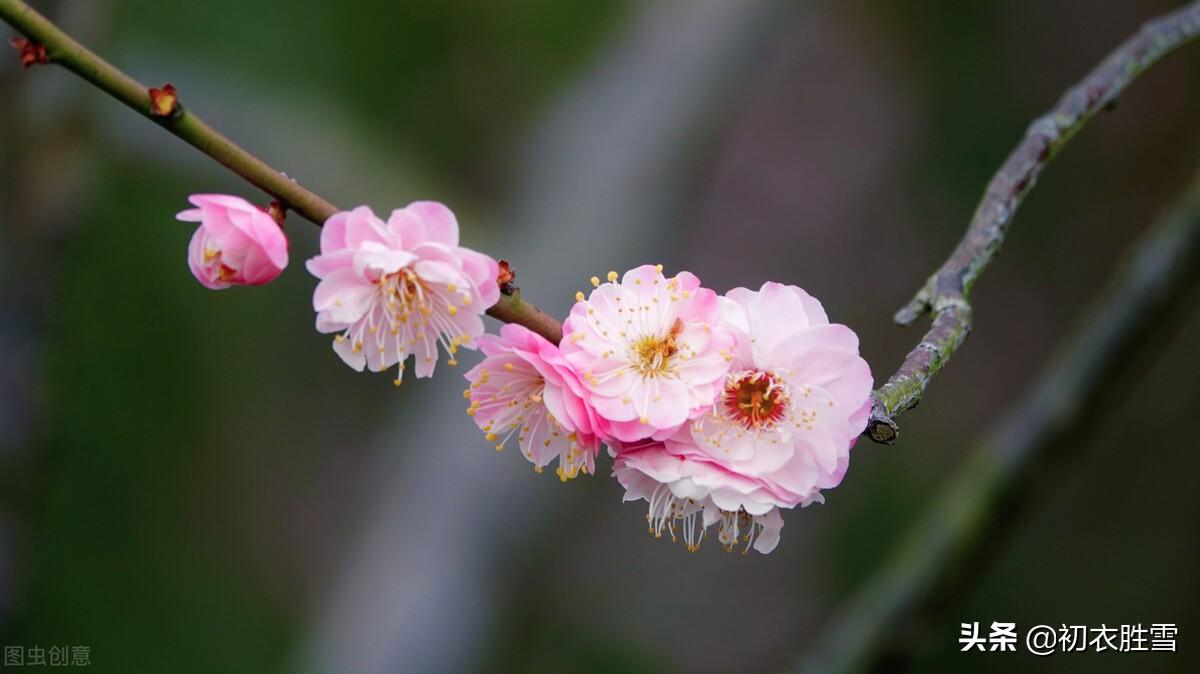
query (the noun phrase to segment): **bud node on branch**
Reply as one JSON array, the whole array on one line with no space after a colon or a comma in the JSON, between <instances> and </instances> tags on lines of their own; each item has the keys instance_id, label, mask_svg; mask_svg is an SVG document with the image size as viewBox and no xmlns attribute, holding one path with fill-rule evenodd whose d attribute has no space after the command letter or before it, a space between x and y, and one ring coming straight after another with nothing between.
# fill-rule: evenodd
<instances>
[{"instance_id":1,"label":"bud node on branch","mask_svg":"<svg viewBox=\"0 0 1200 674\"><path fill-rule=\"evenodd\" d=\"M505 295L514 295L519 293L519 289L515 284L516 272L508 261L501 259L498 264L499 266L499 272L497 278L497 282L501 293Z\"/></svg>"},{"instance_id":2,"label":"bud node on branch","mask_svg":"<svg viewBox=\"0 0 1200 674\"><path fill-rule=\"evenodd\" d=\"M40 43L31 41L23 37L15 37L10 40L10 45L17 50L19 58L24 68L28 68L34 65L45 64L49 62L46 46Z\"/></svg>"},{"instance_id":3,"label":"bud node on branch","mask_svg":"<svg viewBox=\"0 0 1200 674\"><path fill-rule=\"evenodd\" d=\"M181 113L176 89L171 83L166 83L160 88L150 87L148 91L151 103L149 113L152 117L167 118L176 117Z\"/></svg>"}]
</instances>

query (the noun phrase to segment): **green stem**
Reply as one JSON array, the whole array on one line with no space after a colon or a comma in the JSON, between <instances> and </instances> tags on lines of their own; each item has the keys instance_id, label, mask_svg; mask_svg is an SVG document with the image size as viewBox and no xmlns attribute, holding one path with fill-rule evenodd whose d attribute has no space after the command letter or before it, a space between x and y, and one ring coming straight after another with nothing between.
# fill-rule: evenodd
<instances>
[{"instance_id":1,"label":"green stem","mask_svg":"<svg viewBox=\"0 0 1200 674\"><path fill-rule=\"evenodd\" d=\"M0 17L29 39L46 46L49 61L67 69L186 142L281 202L286 207L319 226L340 209L286 176L215 130L181 104L177 112L167 117L151 115L151 97L146 87L79 43L27 4L19 0L0 0ZM519 323L557 343L561 338L561 326L558 321L516 297L502 294L500 301L488 310L488 314L504 322Z\"/></svg>"}]
</instances>

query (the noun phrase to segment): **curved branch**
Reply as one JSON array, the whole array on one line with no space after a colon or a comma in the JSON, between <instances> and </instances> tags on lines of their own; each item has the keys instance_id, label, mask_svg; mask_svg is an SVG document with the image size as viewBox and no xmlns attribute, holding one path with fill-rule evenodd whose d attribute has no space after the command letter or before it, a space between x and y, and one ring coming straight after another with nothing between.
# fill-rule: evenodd
<instances>
[{"instance_id":1,"label":"curved branch","mask_svg":"<svg viewBox=\"0 0 1200 674\"><path fill-rule=\"evenodd\" d=\"M62 66L191 145L282 203L286 207L319 226L340 209L331 203L270 166L211 127L188 109L177 103L170 107L171 113L164 116L155 113L153 100L149 89L75 40L22 0L0 0L0 17L31 41L45 46L48 61ZM518 323L557 343L562 339L561 326L558 321L520 298L519 293L502 295L498 303L488 310L488 314L503 322Z\"/></svg>"},{"instance_id":2,"label":"curved branch","mask_svg":"<svg viewBox=\"0 0 1200 674\"><path fill-rule=\"evenodd\" d=\"M972 286L998 252L1016 210L1041 173L1062 147L1098 112L1113 104L1118 95L1134 80L1162 58L1200 35L1200 2L1195 2L1146 24L1105 59L1087 77L1066 92L1053 109L1033 122L1020 142L990 182L964 236L945 263L928 280L911 302L895 315L896 323L907 326L929 311L933 314L932 326L888 381L873 394L873 409L865 434L875 441L891 445L899 435L895 417L920 403L930 379L940 370L968 336L972 326L972 310L968 298Z\"/></svg>"},{"instance_id":3,"label":"curved branch","mask_svg":"<svg viewBox=\"0 0 1200 674\"><path fill-rule=\"evenodd\" d=\"M1037 480L1045 480L1043 461L1053 454L1063 467L1087 445L1086 436L1128 387L1113 387L1111 383L1147 365L1134 356L1155 350L1147 344L1200 277L1200 176L1196 177L1183 198L1145 234L1107 287L1020 401L1001 418L979 442L920 519L904 535L893 553L856 593L847 598L822 633L811 641L812 649L796 670L802 672L858 672L871 670L882 654L901 647L895 633L943 598L954 595L970 577L966 570L981 562L981 550L999 537L998 526L1011 521L1034 494Z\"/></svg>"}]
</instances>

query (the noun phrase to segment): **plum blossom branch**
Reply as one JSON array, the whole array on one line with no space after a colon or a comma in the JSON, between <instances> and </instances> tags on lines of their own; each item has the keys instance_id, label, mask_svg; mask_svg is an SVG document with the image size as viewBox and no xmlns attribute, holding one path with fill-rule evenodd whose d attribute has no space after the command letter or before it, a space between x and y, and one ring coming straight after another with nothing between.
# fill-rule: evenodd
<instances>
[{"instance_id":1,"label":"plum blossom branch","mask_svg":"<svg viewBox=\"0 0 1200 674\"><path fill-rule=\"evenodd\" d=\"M941 267L927 281L911 302L895 315L895 321L902 326L910 325L925 313L932 313L932 326L887 382L874 393L872 412L865 434L878 443L892 444L900 433L894 417L920 403L931 378L942 368L967 337L972 327L972 308L968 298L973 285L999 251L1016 210L1041 173L1063 146L1097 113L1112 105L1120 93L1135 79L1168 54L1200 35L1200 2L1195 2L1143 25L1137 33L1125 41L1080 82L1066 92L1055 107L1032 123L1025 135L990 182L962 240Z\"/></svg>"},{"instance_id":2,"label":"plum blossom branch","mask_svg":"<svg viewBox=\"0 0 1200 674\"><path fill-rule=\"evenodd\" d=\"M822 633L812 640L813 649L796 670L804 672L854 672L871 670L881 655L897 646L888 635L964 585L972 575L963 568L981 562L981 548L998 537L998 525L1014 520L1017 510L1026 505L1046 476L1034 474L1051 453L1062 467L1087 444L1086 435L1128 386L1112 386L1111 382L1147 365L1134 356L1152 350L1146 345L1200 277L1200 176L1195 177L1186 194L1146 233L1100 296L1025 395L978 444L919 521L907 532L891 556L857 593L847 599Z\"/></svg>"},{"instance_id":3,"label":"plum blossom branch","mask_svg":"<svg viewBox=\"0 0 1200 674\"><path fill-rule=\"evenodd\" d=\"M1144 25L1141 30L1115 50L1081 82L1066 92L1054 109L1036 120L989 184L964 237L941 268L934 273L910 303L895 315L896 322L907 326L926 313L932 313L932 326L898 369L873 395L872 412L864 434L879 443L892 444L900 433L894 417L919 404L930 381L965 340L972 327L972 308L968 299L971 287L998 251L1017 208L1051 158L1097 113L1113 103L1124 88L1161 58L1200 35L1200 0ZM86 48L20 0L0 0L0 17L24 34L33 47L43 47L47 61L62 65L200 150L318 226L339 209L274 169L212 128L178 102L172 87L165 109L160 89L148 89ZM518 289L504 294L488 314L504 322L521 324L557 344L562 338L562 323L522 299Z\"/></svg>"},{"instance_id":4,"label":"plum blossom branch","mask_svg":"<svg viewBox=\"0 0 1200 674\"><path fill-rule=\"evenodd\" d=\"M0 0L0 18L24 35L26 42L21 43L22 62L30 65L26 52L37 49L37 63L46 62L62 66L191 145L276 199L287 208L319 226L339 210L336 206L269 165L214 129L179 102L173 86L165 85L161 88L149 89L81 44L21 0ZM557 343L562 335L559 322L522 299L517 291L501 295L500 300L486 313L503 322L521 324ZM169 101L163 97L163 91L169 92Z\"/></svg>"}]
</instances>

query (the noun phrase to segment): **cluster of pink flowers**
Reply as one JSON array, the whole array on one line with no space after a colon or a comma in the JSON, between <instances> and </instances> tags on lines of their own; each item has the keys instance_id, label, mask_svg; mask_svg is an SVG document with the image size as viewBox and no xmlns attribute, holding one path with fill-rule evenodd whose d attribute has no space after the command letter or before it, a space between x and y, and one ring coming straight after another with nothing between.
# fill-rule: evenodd
<instances>
[{"instance_id":1,"label":"cluster of pink flowers","mask_svg":"<svg viewBox=\"0 0 1200 674\"><path fill-rule=\"evenodd\" d=\"M822 490L838 486L847 469L850 450L867 423L872 377L851 329L830 323L820 303L797 287L768 282L757 291L740 288L719 296L686 271L668 279L660 266L641 266L619 278L614 271L586 297L581 292L564 325L564 340L558 346L522 327L510 324L480 342L486 359L467 373L470 415L500 450L515 435L521 452L540 471L557 456L557 473L564 482L581 472L593 473L601 442L613 458L613 473L626 491L625 500L646 500L650 533L681 540L693 552L715 524L718 541L729 551L736 546L769 554L778 543L782 522L779 511L822 501Z\"/></svg>"},{"instance_id":2,"label":"cluster of pink flowers","mask_svg":"<svg viewBox=\"0 0 1200 674\"><path fill-rule=\"evenodd\" d=\"M481 349L485 359L467 372L468 413L499 451L513 441L538 473L557 459L556 473L563 482L595 471L601 443L605 445L626 500L645 500L650 533L682 540L694 552L713 526L721 545L770 553L779 542L783 510L823 501L822 491L838 486L848 468L849 452L868 421L872 376L850 328L830 323L821 304L798 287L769 282L756 291L740 287L720 296L687 271L668 278L659 264L593 278L591 294L578 293L558 345L518 324L503 325L498 335L485 335L482 314L500 299L498 262L461 245L454 213L438 202L414 202L382 219L366 206L329 217L320 236L320 254L307 261L307 269L320 280L312 297L318 332L335 334L332 348L352 369L381 371L396 367L399 386L409 356L414 356L416 377L431 377L442 350L454 366L458 348ZM287 264L287 241L280 228L282 217L230 195L196 195L178 219L200 223L189 250L189 266L198 280L211 289L273 281Z\"/></svg>"}]
</instances>

